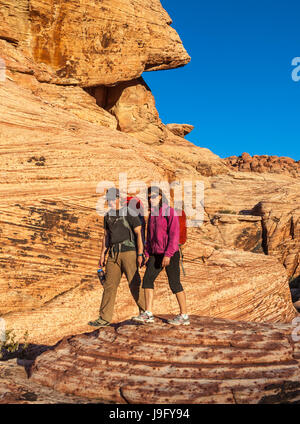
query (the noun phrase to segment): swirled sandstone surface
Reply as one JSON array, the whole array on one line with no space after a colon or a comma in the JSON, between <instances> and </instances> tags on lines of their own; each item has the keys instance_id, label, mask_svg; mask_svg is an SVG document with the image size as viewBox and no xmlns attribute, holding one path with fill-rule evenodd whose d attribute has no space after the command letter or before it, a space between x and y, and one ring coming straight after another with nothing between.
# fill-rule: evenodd
<instances>
[{"instance_id":1,"label":"swirled sandstone surface","mask_svg":"<svg viewBox=\"0 0 300 424\"><path fill-rule=\"evenodd\" d=\"M106 328L64 339L54 348L43 353L36 359L31 369L30 381L61 393L101 402L132 403L190 403L222 403L226 404L261 403L281 403L298 402L300 396L299 343L294 343L291 335L292 329L291 325L259 324L192 316L190 328L171 326L165 323L165 316L158 319L154 325L135 325L127 321L117 326Z\"/></svg>"},{"instance_id":2,"label":"swirled sandstone surface","mask_svg":"<svg viewBox=\"0 0 300 424\"><path fill-rule=\"evenodd\" d=\"M0 403L25 403L29 404L58 403L116 403L120 404L149 403L200 403L225 403L229 404L270 403L299 403L300 389L298 327L288 324L263 324L195 316L191 316L191 324L188 328L171 326L166 321L167 315L157 316L155 324L143 326L127 321L88 333L66 337L54 346L29 346L19 359L8 358L0 363Z\"/></svg>"},{"instance_id":3,"label":"swirled sandstone surface","mask_svg":"<svg viewBox=\"0 0 300 424\"><path fill-rule=\"evenodd\" d=\"M186 275L182 280L186 293L190 313L234 319L275 322L290 321L297 313L293 305L288 284L289 274L280 259L264 252L262 217L251 212L254 206L263 199L296 198L300 184L289 176L277 180L268 174L256 176L229 171L217 155L204 148L199 148L178 135L159 145L144 143L129 134L116 130L114 116L100 106L79 87L58 87L36 79L39 72L47 76L48 71L26 58L20 49L2 40L3 51L10 60L6 81L0 83L1 189L0 197L1 217L1 257L0 312L8 328L14 328L19 338L28 330L31 343L54 343L65 336L90 330L86 323L97 316L102 292L96 273L101 243L103 219L95 210L103 192L97 192L98 182L108 180L119 185L119 173L127 173L128 186L138 180L148 184L152 181L203 181L205 203L202 226L189 228L188 241L184 248L184 264ZM163 272L157 281L154 313L177 313L177 303L167 284L166 277ZM138 312L123 277L118 293L114 318L114 322L126 319ZM82 102L74 102L75 93Z\"/></svg>"},{"instance_id":4,"label":"swirled sandstone surface","mask_svg":"<svg viewBox=\"0 0 300 424\"><path fill-rule=\"evenodd\" d=\"M203 224L188 229L188 241L184 248L184 265L186 273L182 280L187 296L189 312L194 314L244 320L276 322L292 320L297 314L292 302L288 280L297 276L299 260L296 251L299 242L297 215L293 214L293 224L289 218L299 198L300 185L298 180L289 175L235 171L209 149L197 147L182 137L191 127L168 127L160 120L151 91L140 77L141 70L171 67L183 64L187 59L175 32L167 23L169 19L158 2L118 1L118 13L129 13L138 29L143 22L154 37L151 42L143 32L146 42L140 47L138 59L128 37L119 42L119 56L125 55L132 65L128 70L123 62L121 71L112 46L102 47L107 52L102 55L90 45L87 49L96 66L90 70L84 49L77 52L82 42L85 25L95 25L97 8L91 3L75 10L76 2L15 2L0 0L2 19L0 38L0 55L6 63L6 80L0 82L1 191L0 195L1 225L0 316L4 317L8 328L13 328L19 338L28 329L30 342L51 344L68 335L90 330L86 323L97 316L102 292L96 273L103 230L103 217L98 215L96 207L103 193L97 189L99 182L107 180L119 185L119 173L127 174L128 185L135 193L137 180L147 184L153 181L203 181L204 199ZM154 313L178 313L177 304L167 285L166 277L163 272L157 281ZM138 312L123 277L118 294L113 322L126 319ZM261 202L285 202L287 215L274 218L283 220L274 233L261 210L254 207ZM109 22L111 8L102 2L106 8L100 18ZM69 62L64 72L60 67L61 51ZM154 30L147 20L148 5L153 13ZM109 73L105 64L106 56L113 64ZM168 37L158 22L165 22ZM50 24L45 26L42 21L47 14ZM87 18L76 25L79 15ZM153 42L159 34L161 44Z\"/></svg>"}]
</instances>

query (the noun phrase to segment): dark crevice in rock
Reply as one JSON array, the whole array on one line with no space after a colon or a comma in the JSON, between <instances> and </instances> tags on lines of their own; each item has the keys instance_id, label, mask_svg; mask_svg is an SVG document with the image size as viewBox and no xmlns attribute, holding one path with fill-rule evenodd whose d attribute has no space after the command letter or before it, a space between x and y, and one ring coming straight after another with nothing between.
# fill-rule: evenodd
<instances>
[{"instance_id":1,"label":"dark crevice in rock","mask_svg":"<svg viewBox=\"0 0 300 424\"><path fill-rule=\"evenodd\" d=\"M83 87L82 87L85 92L86 92L96 100L96 105L105 110L109 113L116 119L117 123L117 125L116 130L121 131L121 130L118 118L115 114L111 112L110 108L113 106L109 104L109 91L110 87L102 85L103 86Z\"/></svg>"},{"instance_id":2,"label":"dark crevice in rock","mask_svg":"<svg viewBox=\"0 0 300 424\"><path fill-rule=\"evenodd\" d=\"M16 39L6 36L0 36L0 39L4 39L3 40L8 42L16 46L19 44L19 41Z\"/></svg>"},{"instance_id":3,"label":"dark crevice in rock","mask_svg":"<svg viewBox=\"0 0 300 424\"><path fill-rule=\"evenodd\" d=\"M12 73L15 73L27 75L34 75L34 70L27 70L29 71L21 70L13 70Z\"/></svg>"},{"instance_id":4,"label":"dark crevice in rock","mask_svg":"<svg viewBox=\"0 0 300 424\"><path fill-rule=\"evenodd\" d=\"M3 356L0 362L5 362L16 358L18 366L23 366L29 379L32 373L32 368L34 364L36 358L43 353L48 350L53 350L61 341L52 346L46 345L30 344L26 347L22 344L20 344L17 351L13 352L9 352L7 351L3 352Z\"/></svg>"},{"instance_id":5,"label":"dark crevice in rock","mask_svg":"<svg viewBox=\"0 0 300 424\"><path fill-rule=\"evenodd\" d=\"M55 85L61 86L72 87L76 87L79 85L72 83L62 83L58 81L54 83L56 84Z\"/></svg>"},{"instance_id":6,"label":"dark crevice in rock","mask_svg":"<svg viewBox=\"0 0 300 424\"><path fill-rule=\"evenodd\" d=\"M235 404L238 404L237 400L235 396L235 392L232 388L231 391Z\"/></svg>"},{"instance_id":7,"label":"dark crevice in rock","mask_svg":"<svg viewBox=\"0 0 300 424\"><path fill-rule=\"evenodd\" d=\"M295 278L292 278L289 283L290 288L293 289L300 289L300 275Z\"/></svg>"},{"instance_id":8,"label":"dark crevice in rock","mask_svg":"<svg viewBox=\"0 0 300 424\"><path fill-rule=\"evenodd\" d=\"M293 241L295 237L294 234L294 223L293 216L291 217L290 228L290 235L292 239Z\"/></svg>"},{"instance_id":9,"label":"dark crevice in rock","mask_svg":"<svg viewBox=\"0 0 300 424\"><path fill-rule=\"evenodd\" d=\"M289 400L293 403L299 403L300 401L297 399L300 394L300 384L297 382L293 382L285 381L281 384L273 384L265 388L267 390L273 390L280 391L276 394L274 394L261 397L263 398L257 403L261 404L286 403L290 403Z\"/></svg>"},{"instance_id":10,"label":"dark crevice in rock","mask_svg":"<svg viewBox=\"0 0 300 424\"><path fill-rule=\"evenodd\" d=\"M267 228L263 219L262 219L261 223L262 227L262 248L265 255L268 255L268 235Z\"/></svg>"},{"instance_id":11,"label":"dark crevice in rock","mask_svg":"<svg viewBox=\"0 0 300 424\"><path fill-rule=\"evenodd\" d=\"M108 95L108 87L103 85L104 86L102 86L82 87L82 89L96 100L96 104L100 107L104 109L106 108Z\"/></svg>"},{"instance_id":12,"label":"dark crevice in rock","mask_svg":"<svg viewBox=\"0 0 300 424\"><path fill-rule=\"evenodd\" d=\"M120 386L119 393L120 391L120 395L122 398L122 400L123 398L126 404L130 404L130 403L126 398L123 392L123 388L121 387Z\"/></svg>"}]
</instances>

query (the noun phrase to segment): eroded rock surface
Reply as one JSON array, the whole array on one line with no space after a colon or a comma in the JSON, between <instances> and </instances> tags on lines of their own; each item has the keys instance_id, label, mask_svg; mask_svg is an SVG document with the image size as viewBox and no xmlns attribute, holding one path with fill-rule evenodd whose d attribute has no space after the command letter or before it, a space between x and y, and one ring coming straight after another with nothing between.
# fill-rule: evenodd
<instances>
[{"instance_id":1,"label":"eroded rock surface","mask_svg":"<svg viewBox=\"0 0 300 424\"><path fill-rule=\"evenodd\" d=\"M183 279L190 313L228 318L261 321L290 321L296 313L291 301L287 277L298 273L297 258L298 234L293 219L293 235L285 229L275 238L274 248L266 250L263 217L253 215L252 208L260 201L286 202L290 205L299 198L300 183L289 174L237 172L207 148L198 147L181 137L188 127L166 127L159 118L151 92L140 77L141 70L180 66L188 59L179 40L159 2L104 2L101 19L110 25L112 7L117 5L120 19L131 13L127 31L145 25L149 34L141 45L138 56L126 36L118 48L112 44L102 47L106 53L102 55L85 41L84 29L96 24L98 7L93 2L73 10L76 1L56 3L31 1L14 3L10 0L2 0L0 54L6 62L6 82L0 82L1 191L0 196L1 220L1 253L0 314L5 317L8 328L13 327L20 337L28 329L31 343L53 343L67 335L89 330L86 323L97 315L102 292L96 274L102 234L102 218L97 215L96 205L101 193L96 193L97 183L108 179L118 185L119 173L127 173L128 184L140 180L147 184L153 181L203 181L205 198L203 226L189 229L187 244L184 251L187 276ZM156 312L176 313L177 305L162 273L157 282ZM137 312L123 278L119 291L114 319L119 322ZM122 71L114 54L131 58L127 69L123 60ZM85 62L97 55L92 71ZM46 16L50 17L48 27L41 25ZM159 35L162 44L153 42ZM92 37L92 43L99 41L97 37ZM81 25L75 25L80 15ZM85 7L84 20L81 13Z\"/></svg>"},{"instance_id":2,"label":"eroded rock surface","mask_svg":"<svg viewBox=\"0 0 300 424\"><path fill-rule=\"evenodd\" d=\"M287 270L290 278L297 278L300 273L300 207L297 199L294 203L284 202L259 202L253 209L253 213L262 216L263 234L263 242L266 252L267 253L276 257L283 263Z\"/></svg>"},{"instance_id":3,"label":"eroded rock surface","mask_svg":"<svg viewBox=\"0 0 300 424\"><path fill-rule=\"evenodd\" d=\"M50 388L58 392L101 402L134 403L226 403L230 404L257 403L279 403L300 402L299 343L293 343L291 336L292 327L288 325L272 325L241 322L192 316L190 327L175 327L164 323L164 317L159 317L154 325L135 325L130 322L63 339L53 350L45 352L37 358L32 368L30 381Z\"/></svg>"},{"instance_id":4,"label":"eroded rock surface","mask_svg":"<svg viewBox=\"0 0 300 424\"><path fill-rule=\"evenodd\" d=\"M85 89L96 100L96 104L101 108L109 112L116 121L118 130L134 137L143 143L151 145L159 145L165 143L178 146L182 145L187 147L188 143L180 140L193 129L193 126L186 124L181 125L177 124L169 124L165 125L161 120L155 105L155 99L149 87L142 77L134 80L122 82L112 87L103 86L89 87ZM226 169L221 160L220 164ZM214 162L216 162L217 156L215 155ZM202 157L202 162L206 159ZM191 149L191 142L189 144Z\"/></svg>"},{"instance_id":5,"label":"eroded rock surface","mask_svg":"<svg viewBox=\"0 0 300 424\"><path fill-rule=\"evenodd\" d=\"M31 359L10 359L5 361L0 361L0 405L3 404L75 404L92 403L91 400L84 398L58 392L49 387L34 383L28 379L28 376L25 368L33 363Z\"/></svg>"},{"instance_id":6,"label":"eroded rock surface","mask_svg":"<svg viewBox=\"0 0 300 424\"><path fill-rule=\"evenodd\" d=\"M176 135L182 137L184 137L191 132L194 128L194 126L189 124L166 124L167 128Z\"/></svg>"},{"instance_id":7,"label":"eroded rock surface","mask_svg":"<svg viewBox=\"0 0 300 424\"><path fill-rule=\"evenodd\" d=\"M202 249L195 244L196 232L189 242L184 253L184 266L187 277L182 277L182 283L187 295L187 304L189 313L214 317L227 317L232 319L262 322L291 322L298 314L293 306L286 273L284 267L274 258L247 252L216 250L207 247ZM29 331L29 341L35 343L53 344L66 335L89 331L88 321L97 318L102 292L91 262L88 274L84 275L88 268L76 257L68 259L69 263L63 263L55 276L47 276L47 271L34 281L29 281L27 285L21 286L22 280L19 280L20 289L12 291L12 296L6 295L6 303L2 303L2 315L5 319L8 328L13 328L20 339L25 332ZM153 313L157 314L166 313L178 314L178 305L168 286L166 274L162 272L156 282ZM117 293L113 322L117 323L136 315L138 311L129 291L125 277L123 277ZM53 258L58 247L54 243L48 251ZM91 251L91 260L97 261L97 255ZM3 285L3 293L9 291ZM25 263L29 266L30 257ZM46 266L38 265L40 269ZM142 277L145 270L141 270Z\"/></svg>"},{"instance_id":8,"label":"eroded rock surface","mask_svg":"<svg viewBox=\"0 0 300 424\"><path fill-rule=\"evenodd\" d=\"M0 159L2 188L0 195L1 219L1 316L5 317L8 328L13 328L21 338L27 329L32 343L54 343L67 335L89 330L86 323L97 316L102 292L96 274L102 231L102 218L96 214L96 206L101 194L96 192L98 182L108 179L119 185L119 172L127 173L128 184L139 179L149 185L150 181L203 180L205 192L205 220L200 228L189 229L188 242L184 249L186 276L183 280L190 313L236 319L263 321L290 321L296 312L291 301L286 271L276 258L267 257L262 252L259 229L261 217L235 217L223 215L220 219L212 219L221 210L249 211L263 198L285 198L287 191L291 197L297 195L298 185L288 177L280 182L272 179L266 185L266 177L222 172L227 169L218 156L208 150L197 147L179 136L159 146L143 144L134 137L93 122L95 115L73 113L72 96L64 95L63 108L51 102L62 103L55 93L52 98L36 81L35 89L23 87L13 78L22 72L16 72L4 83L0 83L1 123L0 127L2 154ZM177 313L177 304L167 285L166 277L163 273L157 281L156 312ZM118 293L114 322L125 319L137 313L124 278ZM196 166L200 162L208 164L208 170L214 174L210 177L199 173ZM68 93L69 87L61 87L61 93ZM242 252L248 249L258 253Z\"/></svg>"},{"instance_id":9,"label":"eroded rock surface","mask_svg":"<svg viewBox=\"0 0 300 424\"><path fill-rule=\"evenodd\" d=\"M133 136L144 143L153 144L163 143L167 137L168 132L164 125L161 121L155 105L155 100L150 89L142 78L122 83L107 89L106 103L105 107L117 120L119 130Z\"/></svg>"},{"instance_id":10,"label":"eroded rock surface","mask_svg":"<svg viewBox=\"0 0 300 424\"><path fill-rule=\"evenodd\" d=\"M268 155L256 155L252 156L245 152L240 156L231 156L225 159L225 162L231 167L236 170L244 172L248 172L267 173L267 172L281 174L286 174L290 175L294 177L298 177L300 173L300 162L288 157L279 157L275 155L270 156Z\"/></svg>"},{"instance_id":11,"label":"eroded rock surface","mask_svg":"<svg viewBox=\"0 0 300 424\"><path fill-rule=\"evenodd\" d=\"M54 73L50 82L61 84L78 84L82 86L109 85L122 81L134 79L140 76L143 71L176 68L189 62L190 58L185 50L175 29L170 26L172 21L168 14L163 8L159 0L122 0L84 1L74 0L66 2L30 0L1 0L1 21L0 38L19 44L37 63L43 63L50 66Z\"/></svg>"}]
</instances>

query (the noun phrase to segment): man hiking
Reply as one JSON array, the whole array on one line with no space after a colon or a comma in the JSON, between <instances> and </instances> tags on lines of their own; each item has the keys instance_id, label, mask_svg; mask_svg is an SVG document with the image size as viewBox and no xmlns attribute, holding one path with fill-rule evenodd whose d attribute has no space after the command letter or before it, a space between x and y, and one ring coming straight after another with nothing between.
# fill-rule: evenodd
<instances>
[{"instance_id":1,"label":"man hiking","mask_svg":"<svg viewBox=\"0 0 300 424\"><path fill-rule=\"evenodd\" d=\"M119 189L111 188L106 192L106 198L110 209L104 217L104 234L102 242L102 248L99 262L99 266L104 266L107 249L109 253L106 265L105 281L103 285L104 289L100 309L99 317L94 321L87 323L92 326L101 327L110 325L112 319L117 291L123 272L124 272L128 281L131 293L141 312L145 310L145 301L144 292L141 288L141 281L138 268L142 267L143 259L143 245L141 233L141 222L139 217L131 209L121 205Z\"/></svg>"}]
</instances>

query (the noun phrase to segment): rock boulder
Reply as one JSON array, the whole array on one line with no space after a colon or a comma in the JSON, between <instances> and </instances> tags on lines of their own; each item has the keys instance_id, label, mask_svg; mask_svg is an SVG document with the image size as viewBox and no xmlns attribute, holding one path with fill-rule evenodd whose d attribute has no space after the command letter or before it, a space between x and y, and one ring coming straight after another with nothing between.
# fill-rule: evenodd
<instances>
[{"instance_id":1,"label":"rock boulder","mask_svg":"<svg viewBox=\"0 0 300 424\"><path fill-rule=\"evenodd\" d=\"M191 327L174 327L164 323L166 316L162 316L154 325L134 325L128 321L114 327L106 328L64 339L53 349L45 352L36 359L31 369L31 377L29 381L62 393L104 403L133 404L212 404L216 403L229 404L288 403L299 402L300 396L299 349L298 344L293 342L291 335L294 328L290 325L271 325L240 322L202 317L191 317Z\"/></svg>"}]
</instances>

